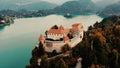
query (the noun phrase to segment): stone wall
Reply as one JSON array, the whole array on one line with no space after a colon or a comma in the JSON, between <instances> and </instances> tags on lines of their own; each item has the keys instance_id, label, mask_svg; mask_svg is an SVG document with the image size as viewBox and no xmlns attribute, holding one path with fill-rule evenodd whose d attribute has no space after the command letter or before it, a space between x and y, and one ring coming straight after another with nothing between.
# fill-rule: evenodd
<instances>
[{"instance_id":1,"label":"stone wall","mask_svg":"<svg viewBox=\"0 0 120 68\"><path fill-rule=\"evenodd\" d=\"M48 52L53 52L51 51L56 50L57 52L61 52L61 49L66 43L70 45L71 48L76 46L78 43L82 41L83 36L83 31L79 33L79 35L67 41L50 41L46 40L44 44L45 50ZM82 37L80 37L81 35Z\"/></svg>"}]
</instances>

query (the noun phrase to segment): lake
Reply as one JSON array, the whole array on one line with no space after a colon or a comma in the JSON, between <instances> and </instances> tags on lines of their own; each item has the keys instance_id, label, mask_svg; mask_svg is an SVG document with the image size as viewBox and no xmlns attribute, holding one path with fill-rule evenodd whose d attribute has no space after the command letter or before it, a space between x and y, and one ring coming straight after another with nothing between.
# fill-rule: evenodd
<instances>
[{"instance_id":1,"label":"lake","mask_svg":"<svg viewBox=\"0 0 120 68\"><path fill-rule=\"evenodd\" d=\"M58 25L58 26L62 25L66 28L72 27L70 26L74 23L82 23L84 27L85 30L87 30L88 26L92 25L93 24L97 21L98 21L98 22L102 20L102 18L96 15L81 15L74 17L70 19L64 18L63 16L59 15L51 15L44 17L28 18L15 19L15 23L5 27L4 28L0 28L0 68L25 68L26 65L29 64L29 61L31 57L31 53L33 48L35 47L36 43L38 43L38 36L39 38L40 34L44 34L44 32L54 25Z\"/></svg>"}]
</instances>

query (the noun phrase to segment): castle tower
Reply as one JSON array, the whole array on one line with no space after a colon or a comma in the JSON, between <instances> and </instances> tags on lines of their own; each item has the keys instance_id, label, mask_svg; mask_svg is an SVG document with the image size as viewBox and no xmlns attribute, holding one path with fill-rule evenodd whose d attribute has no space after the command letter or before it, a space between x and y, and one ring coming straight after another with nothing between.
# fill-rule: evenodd
<instances>
[{"instance_id":1,"label":"castle tower","mask_svg":"<svg viewBox=\"0 0 120 68\"><path fill-rule=\"evenodd\" d=\"M41 34L38 40L40 40L38 41L44 43L45 39L45 37Z\"/></svg>"},{"instance_id":2,"label":"castle tower","mask_svg":"<svg viewBox=\"0 0 120 68\"><path fill-rule=\"evenodd\" d=\"M84 25L80 24L76 23L78 24L73 24L72 27L72 29L78 31L82 31L83 30L83 26Z\"/></svg>"},{"instance_id":3,"label":"castle tower","mask_svg":"<svg viewBox=\"0 0 120 68\"><path fill-rule=\"evenodd\" d=\"M81 38L83 37L83 33L79 33L82 31L83 31L83 25L81 24L76 23L78 24L74 24L73 23L72 28L73 37L75 37L79 35L80 39Z\"/></svg>"},{"instance_id":4,"label":"castle tower","mask_svg":"<svg viewBox=\"0 0 120 68\"><path fill-rule=\"evenodd\" d=\"M64 42L66 42L70 40L68 36L64 36L63 38Z\"/></svg>"}]
</instances>

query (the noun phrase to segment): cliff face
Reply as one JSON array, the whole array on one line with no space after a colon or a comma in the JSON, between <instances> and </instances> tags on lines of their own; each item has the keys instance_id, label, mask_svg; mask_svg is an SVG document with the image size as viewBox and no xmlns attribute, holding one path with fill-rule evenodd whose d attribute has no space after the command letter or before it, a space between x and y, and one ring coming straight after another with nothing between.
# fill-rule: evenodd
<instances>
[{"instance_id":1,"label":"cliff face","mask_svg":"<svg viewBox=\"0 0 120 68\"><path fill-rule=\"evenodd\" d=\"M120 54L119 56L120 50L120 23L119 16L114 16L103 19L104 20L99 23L97 21L94 25L89 27L88 31L84 32L84 37L82 42L78 44L73 48L71 49L67 43L63 49L63 53L68 51L72 51L69 54L69 56L66 56L64 53L65 57L58 57L54 59L50 60L48 60L49 58L60 54L54 51L51 53L49 53L45 52L43 45L40 41L39 46L39 47L34 48L32 52L32 57L30 61L30 65L27 65L26 68L75 68L76 65L78 61L77 62L78 57L81 57L82 59L82 68L95 67L95 66L97 67L114 68L120 68Z\"/></svg>"}]
</instances>

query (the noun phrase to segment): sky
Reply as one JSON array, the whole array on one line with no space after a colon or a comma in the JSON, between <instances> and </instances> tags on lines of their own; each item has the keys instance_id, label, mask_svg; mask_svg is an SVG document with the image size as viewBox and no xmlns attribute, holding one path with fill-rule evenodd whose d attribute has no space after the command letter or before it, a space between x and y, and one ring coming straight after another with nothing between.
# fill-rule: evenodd
<instances>
[{"instance_id":1,"label":"sky","mask_svg":"<svg viewBox=\"0 0 120 68\"><path fill-rule=\"evenodd\" d=\"M46 1L57 4L61 4L68 1L73 1L71 0L43 0L41 1Z\"/></svg>"}]
</instances>

